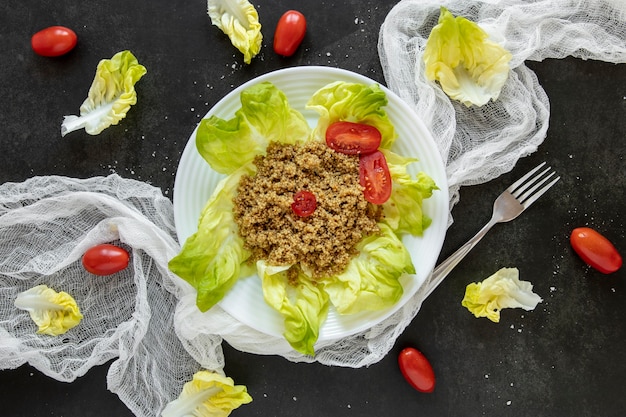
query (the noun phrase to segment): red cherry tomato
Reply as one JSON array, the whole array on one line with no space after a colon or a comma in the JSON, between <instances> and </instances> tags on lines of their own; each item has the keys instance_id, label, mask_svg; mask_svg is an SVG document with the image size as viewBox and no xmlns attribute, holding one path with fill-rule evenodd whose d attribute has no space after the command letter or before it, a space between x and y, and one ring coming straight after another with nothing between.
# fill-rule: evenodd
<instances>
[{"instance_id":1,"label":"red cherry tomato","mask_svg":"<svg viewBox=\"0 0 626 417\"><path fill-rule=\"evenodd\" d=\"M293 55L302 41L306 32L306 20L303 14L294 10L289 10L282 15L277 24L274 36L273 46L276 53L286 57Z\"/></svg>"},{"instance_id":2,"label":"red cherry tomato","mask_svg":"<svg viewBox=\"0 0 626 417\"><path fill-rule=\"evenodd\" d=\"M325 136L327 145L334 150L346 154L367 154L376 151L380 145L381 141L381 134L376 127L364 124L341 121L332 124L327 128Z\"/></svg>"},{"instance_id":3,"label":"red cherry tomato","mask_svg":"<svg viewBox=\"0 0 626 417\"><path fill-rule=\"evenodd\" d=\"M392 178L384 155L379 150L369 154L360 156L359 171L360 169L360 183L364 188L364 196L366 200L374 204L382 204L388 200L391 194L392 188Z\"/></svg>"},{"instance_id":4,"label":"red cherry tomato","mask_svg":"<svg viewBox=\"0 0 626 417\"><path fill-rule=\"evenodd\" d=\"M423 354L415 348L407 347L401 351L398 358L398 362L401 372L408 383L415 389L421 392L428 393L433 392L435 385L435 375L432 366Z\"/></svg>"},{"instance_id":5,"label":"red cherry tomato","mask_svg":"<svg viewBox=\"0 0 626 417\"><path fill-rule=\"evenodd\" d=\"M51 57L55 57L63 55L72 50L77 45L77 34L72 30L62 26L51 26L40 31L34 34L31 39L31 46L35 53L42 56Z\"/></svg>"},{"instance_id":6,"label":"red cherry tomato","mask_svg":"<svg viewBox=\"0 0 626 417\"><path fill-rule=\"evenodd\" d=\"M83 256L82 261L84 268L89 272L96 275L110 275L125 269L129 263L129 255L127 251L120 247L109 244L100 244L88 249Z\"/></svg>"},{"instance_id":7,"label":"red cherry tomato","mask_svg":"<svg viewBox=\"0 0 626 417\"><path fill-rule=\"evenodd\" d=\"M608 274L617 271L622 265L622 258L612 243L605 237L595 230L588 227L581 227L573 230L570 237L570 242L573 249L582 259L586 264L603 273Z\"/></svg>"},{"instance_id":8,"label":"red cherry tomato","mask_svg":"<svg viewBox=\"0 0 626 417\"><path fill-rule=\"evenodd\" d=\"M294 213L298 216L303 217L307 217L313 214L316 208L317 204L315 195L311 192L304 190L298 192L294 194L294 201L291 206Z\"/></svg>"}]
</instances>

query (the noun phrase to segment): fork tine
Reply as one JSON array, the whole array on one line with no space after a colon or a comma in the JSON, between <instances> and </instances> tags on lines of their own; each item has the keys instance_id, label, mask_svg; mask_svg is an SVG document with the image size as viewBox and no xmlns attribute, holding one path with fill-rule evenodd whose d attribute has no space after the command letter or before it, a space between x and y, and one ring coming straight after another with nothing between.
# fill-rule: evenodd
<instances>
[{"instance_id":1,"label":"fork tine","mask_svg":"<svg viewBox=\"0 0 626 417\"><path fill-rule=\"evenodd\" d=\"M530 195L548 180L555 175L555 171L551 173L542 179L540 178L551 169L548 168L534 178L527 184L524 187L524 189L520 190L513 195L521 202L525 201ZM525 190L526 187L530 186L532 184L532 187L520 195L521 192Z\"/></svg>"},{"instance_id":2,"label":"fork tine","mask_svg":"<svg viewBox=\"0 0 626 417\"><path fill-rule=\"evenodd\" d=\"M543 162L537 166L515 182L510 186L506 189L511 193L512 193L517 190L520 185L524 183L536 172L547 163Z\"/></svg>"},{"instance_id":3,"label":"fork tine","mask_svg":"<svg viewBox=\"0 0 626 417\"><path fill-rule=\"evenodd\" d=\"M527 208L532 204L557 182L560 180L560 176L559 175L539 190L533 195L525 201L521 202L525 210ZM556 173L553 172L547 177L535 186L530 190L525 195L535 191L535 189L544 183Z\"/></svg>"},{"instance_id":4,"label":"fork tine","mask_svg":"<svg viewBox=\"0 0 626 417\"><path fill-rule=\"evenodd\" d=\"M554 177L555 172L548 173L551 171L551 167L546 167L542 172L536 173L547 163L543 162L530 171L510 186L506 190L523 205L524 209L528 207L542 195L560 179L560 177L553 179L550 183L546 184L547 181ZM544 188L538 189L545 184Z\"/></svg>"},{"instance_id":5,"label":"fork tine","mask_svg":"<svg viewBox=\"0 0 626 417\"><path fill-rule=\"evenodd\" d=\"M536 175L525 183L521 185L518 189L512 192L513 196L521 200L528 196L531 192L537 188L543 182L546 180L540 181L543 176L550 171L551 167L547 167L546 169ZM534 187L527 191L527 189L535 184ZM554 175L554 172L547 177Z\"/></svg>"}]
</instances>

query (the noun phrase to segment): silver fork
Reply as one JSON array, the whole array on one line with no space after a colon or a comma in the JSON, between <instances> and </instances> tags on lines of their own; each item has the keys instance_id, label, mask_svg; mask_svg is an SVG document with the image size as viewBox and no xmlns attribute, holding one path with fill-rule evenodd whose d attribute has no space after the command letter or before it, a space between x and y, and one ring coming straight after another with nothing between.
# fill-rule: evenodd
<instances>
[{"instance_id":1,"label":"silver fork","mask_svg":"<svg viewBox=\"0 0 626 417\"><path fill-rule=\"evenodd\" d=\"M559 180L559 176L554 177L555 173L550 167L538 172L546 164L543 162L514 183L498 196L494 203L492 216L488 223L472 238L438 266L434 270L426 284L426 292L424 298L431 294L432 292L496 223L508 222L516 218Z\"/></svg>"}]
</instances>

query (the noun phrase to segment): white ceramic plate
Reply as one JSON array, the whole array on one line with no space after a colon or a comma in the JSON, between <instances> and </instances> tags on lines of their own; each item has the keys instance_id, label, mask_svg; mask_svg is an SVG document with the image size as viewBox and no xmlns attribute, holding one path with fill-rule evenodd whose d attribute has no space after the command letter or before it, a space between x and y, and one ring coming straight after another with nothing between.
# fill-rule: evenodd
<instances>
[{"instance_id":1,"label":"white ceramic plate","mask_svg":"<svg viewBox=\"0 0 626 417\"><path fill-rule=\"evenodd\" d=\"M350 315L340 315L331 309L320 331L319 341L336 340L364 331L380 322L395 312L412 297L428 277L434 267L442 246L447 226L448 214L448 197L445 170L433 139L419 118L406 103L388 89L383 88L388 98L387 112L399 136L392 149L400 154L419 158L419 162L411 164L410 171L413 175L422 170L433 178L440 189L424 202L424 212L434 220L422 237L404 236L403 241L411 254L416 271L415 275L403 277L404 295L394 307L382 311L366 312ZM306 104L316 90L330 83L340 81L372 84L376 82L364 76L340 69L325 67L306 66L280 70L266 74L241 85L217 103L207 114L230 119L240 107L240 92L252 85L267 81L271 82L285 93L292 107L302 112L313 128L317 124L318 114L304 109ZM182 155L175 180L174 195L174 211L177 234L180 244L197 231L198 219L205 204L223 175L213 171L196 150L195 141L197 128L191 135ZM280 337L284 331L283 320L279 313L266 304L263 298L260 279L255 276L240 279L220 303L221 307L239 321L263 333Z\"/></svg>"}]
</instances>

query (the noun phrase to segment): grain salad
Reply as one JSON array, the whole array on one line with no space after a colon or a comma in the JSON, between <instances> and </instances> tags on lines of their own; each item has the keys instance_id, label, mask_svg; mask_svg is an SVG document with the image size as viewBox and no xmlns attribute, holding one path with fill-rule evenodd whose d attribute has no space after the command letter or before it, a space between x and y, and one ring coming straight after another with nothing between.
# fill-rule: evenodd
<instances>
[{"instance_id":1,"label":"grain salad","mask_svg":"<svg viewBox=\"0 0 626 417\"><path fill-rule=\"evenodd\" d=\"M312 141L301 144L291 145L271 142L265 154L255 157L256 174L243 176L240 181L234 203L233 214L244 242L244 248L251 252L250 262L264 260L271 265L293 265L289 275L297 274L299 267L314 279L335 275L343 272L350 260L357 252L355 248L364 236L380 232L377 223L382 217L382 207L367 202L363 196L363 188L359 182L359 158L355 155L346 155L334 151L321 142ZM295 215L291 208L295 193L304 190L311 192L315 195L317 205L314 213L306 218Z\"/></svg>"}]
</instances>

